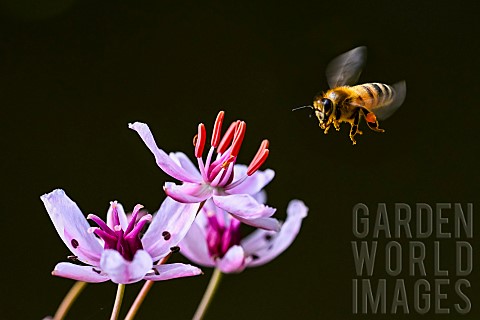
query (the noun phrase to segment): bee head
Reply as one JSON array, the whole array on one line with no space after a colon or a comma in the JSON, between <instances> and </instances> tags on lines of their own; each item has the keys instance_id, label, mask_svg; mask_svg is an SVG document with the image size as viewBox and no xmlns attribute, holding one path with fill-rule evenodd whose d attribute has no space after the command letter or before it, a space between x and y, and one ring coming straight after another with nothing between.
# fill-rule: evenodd
<instances>
[{"instance_id":1,"label":"bee head","mask_svg":"<svg viewBox=\"0 0 480 320\"><path fill-rule=\"evenodd\" d=\"M320 123L326 123L328 120L333 111L333 103L330 99L326 98L320 98L314 100L313 104L317 118L319 119Z\"/></svg>"}]
</instances>

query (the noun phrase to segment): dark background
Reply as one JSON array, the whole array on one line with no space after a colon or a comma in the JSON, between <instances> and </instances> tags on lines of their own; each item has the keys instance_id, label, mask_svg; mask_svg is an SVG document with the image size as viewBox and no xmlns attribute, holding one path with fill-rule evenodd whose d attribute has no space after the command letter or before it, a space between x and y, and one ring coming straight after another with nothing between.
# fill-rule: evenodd
<instances>
[{"instance_id":1,"label":"dark background","mask_svg":"<svg viewBox=\"0 0 480 320\"><path fill-rule=\"evenodd\" d=\"M111 200L117 199L130 209L138 202L153 212L163 200L162 183L173 180L161 172L137 135L126 127L129 122L142 121L150 125L160 146L167 151L183 151L193 158L192 138L200 121L210 130L218 110L225 110L227 122L241 118L249 126L239 162L248 163L264 137L271 141L271 153L266 166L276 170L276 177L267 188L269 204L278 208L278 218L284 218L286 205L292 198L302 198L311 209L299 236L291 248L272 263L224 278L208 317L212 319L310 319L391 318L391 315L352 316L351 279L355 277L350 241L355 240L352 233L352 207L359 202L367 203L375 212L377 202L386 202L390 210L397 201L406 203L475 202L478 197L478 123L480 112L478 101L478 15L471 1L454 3L411 1L306 1L262 2L141 1L9 0L0 5L0 91L2 199L0 203L2 238L0 319L39 319L54 312L73 281L49 275L55 264L70 254L56 233L38 196L61 186L87 213L94 212L103 216ZM407 80L407 99L395 116L380 124L387 132L379 135L366 129L355 147L349 142L347 124L325 136L307 110L291 113L291 108L311 103L311 96L327 88L324 69L332 58L359 45L368 45L369 58L360 82L376 81L387 83ZM188 319L193 314L212 271L206 268L204 277L156 283L137 318ZM89 285L70 313L72 319L108 319L116 290L112 283ZM450 285L446 290L450 296L442 306L453 308L450 315L438 318L479 319L478 254L469 280L473 286L465 291L474 306L468 315L458 316L452 306L459 301ZM442 263L454 273L453 239L442 250ZM122 313L126 311L141 285L128 285ZM385 274L383 259L376 269L374 279L389 278ZM402 274L408 281L409 303L413 302L412 278ZM395 318L420 319L410 303L410 315ZM408 238L398 240L407 248ZM430 268L427 280L435 280ZM388 240L379 238L382 248Z\"/></svg>"}]
</instances>

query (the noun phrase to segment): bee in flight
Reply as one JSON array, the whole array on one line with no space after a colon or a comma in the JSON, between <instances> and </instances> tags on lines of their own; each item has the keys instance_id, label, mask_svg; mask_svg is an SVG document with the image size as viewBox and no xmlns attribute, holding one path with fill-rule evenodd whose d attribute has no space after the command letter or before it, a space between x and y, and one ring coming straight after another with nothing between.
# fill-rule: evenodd
<instances>
[{"instance_id":1,"label":"bee in flight","mask_svg":"<svg viewBox=\"0 0 480 320\"><path fill-rule=\"evenodd\" d=\"M394 113L403 102L405 98L406 90L406 85L405 81L398 82L392 86L380 83L370 83L354 85L357 81L366 62L366 47L361 46L342 54L331 61L327 67L326 72L327 79L330 89L326 92L318 95L314 97L313 106L304 106L314 110L319 122L319 126L323 129L325 134L327 134L332 124L338 132L340 128L340 123L347 122L351 124L350 133L350 138L353 144L356 145L355 135L363 133L358 128L361 117L365 118L367 124L370 129L377 132L384 132L384 130L379 128L378 120L384 120ZM296 110L304 107L293 109Z\"/></svg>"}]
</instances>

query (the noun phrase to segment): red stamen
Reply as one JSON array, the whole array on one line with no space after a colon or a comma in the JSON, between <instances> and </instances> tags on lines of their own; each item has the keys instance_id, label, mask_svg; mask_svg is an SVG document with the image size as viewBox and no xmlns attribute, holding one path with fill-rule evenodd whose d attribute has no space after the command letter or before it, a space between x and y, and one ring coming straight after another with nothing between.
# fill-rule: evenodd
<instances>
[{"instance_id":1,"label":"red stamen","mask_svg":"<svg viewBox=\"0 0 480 320\"><path fill-rule=\"evenodd\" d=\"M220 111L217 116L214 126L211 142L211 146L213 147L217 147L219 144L220 140L221 130L224 118L224 111Z\"/></svg>"},{"instance_id":2,"label":"red stamen","mask_svg":"<svg viewBox=\"0 0 480 320\"><path fill-rule=\"evenodd\" d=\"M205 127L203 123L200 123L198 127L198 131L195 147L195 156L196 158L200 158L202 155L206 141L206 132Z\"/></svg>"},{"instance_id":3,"label":"red stamen","mask_svg":"<svg viewBox=\"0 0 480 320\"><path fill-rule=\"evenodd\" d=\"M267 158L269 154L269 149L267 149L269 145L269 141L267 140L263 140L258 151L257 152L247 169L247 175L250 176L257 171Z\"/></svg>"},{"instance_id":4,"label":"red stamen","mask_svg":"<svg viewBox=\"0 0 480 320\"><path fill-rule=\"evenodd\" d=\"M261 156L263 152L263 150L268 149L269 145L269 141L266 139L264 140L263 140L256 154L252 160L251 163L256 162L257 158Z\"/></svg>"},{"instance_id":5,"label":"red stamen","mask_svg":"<svg viewBox=\"0 0 480 320\"><path fill-rule=\"evenodd\" d=\"M238 154L243 141L246 129L246 123L242 120L239 124L235 133L235 136L232 145L232 149L231 153L235 158Z\"/></svg>"},{"instance_id":6,"label":"red stamen","mask_svg":"<svg viewBox=\"0 0 480 320\"><path fill-rule=\"evenodd\" d=\"M221 154L221 153L225 152L233 138L237 124L241 121L232 122L232 123L224 135L218 147L217 152Z\"/></svg>"}]
</instances>

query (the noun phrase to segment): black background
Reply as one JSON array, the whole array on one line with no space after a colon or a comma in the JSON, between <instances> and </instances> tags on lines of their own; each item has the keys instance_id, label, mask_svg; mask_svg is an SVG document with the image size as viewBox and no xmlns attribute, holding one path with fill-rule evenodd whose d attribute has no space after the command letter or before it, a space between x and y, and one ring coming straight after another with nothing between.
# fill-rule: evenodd
<instances>
[{"instance_id":1,"label":"black background","mask_svg":"<svg viewBox=\"0 0 480 320\"><path fill-rule=\"evenodd\" d=\"M105 214L109 201L117 199L130 209L138 202L153 212L164 198L162 184L173 180L157 168L152 157L135 132L128 130L127 123L140 120L149 124L159 145L166 151L183 151L193 158L192 138L200 121L210 130L218 110L226 110L226 122L241 119L247 121L247 134L238 162L249 163L262 139L269 138L271 154L265 166L276 170L276 177L267 188L269 204L278 208L278 218L284 218L288 200L300 197L311 209L299 236L290 249L268 265L225 277L209 314L210 319L313 319L386 318L392 315L351 315L351 281L355 276L350 241L355 240L352 231L352 206L363 201L375 211L377 202L385 202L391 210L396 202L414 203L475 202L478 196L478 87L478 24L473 2L385 1L285 1L281 2L113 1L9 0L0 5L0 91L2 199L0 203L2 238L0 319L38 319L52 313L74 281L51 277L51 269L69 254L52 225L38 196L61 187L88 213ZM311 103L311 96L327 88L324 69L332 58L359 45L367 45L370 55L360 82L392 82L407 80L407 99L395 116L380 124L387 132L379 135L366 129L355 147L349 142L347 125L325 136L307 110L291 113L291 108ZM156 283L137 318L188 319L193 313L212 272L206 268L204 277ZM114 283L89 285L70 313L72 319L108 319L115 294ZM474 306L469 314L461 317L453 310L453 303L460 303L451 286L445 289L449 295L443 306L452 308L448 318L474 319L479 316L478 255L474 259L474 273L468 277L473 286L465 291ZM453 240L445 242L441 262L454 273ZM122 312L126 312L140 286L128 285ZM388 278L381 260L376 268L374 279ZM410 315L396 314L397 318L420 319L410 304ZM413 303L412 278L403 276L409 284L409 303ZM427 280L435 280L430 268ZM398 239L407 248L408 239ZM476 251L475 237L469 240ZM180 255L171 260L184 261ZM383 247L387 239L378 239Z\"/></svg>"}]
</instances>

